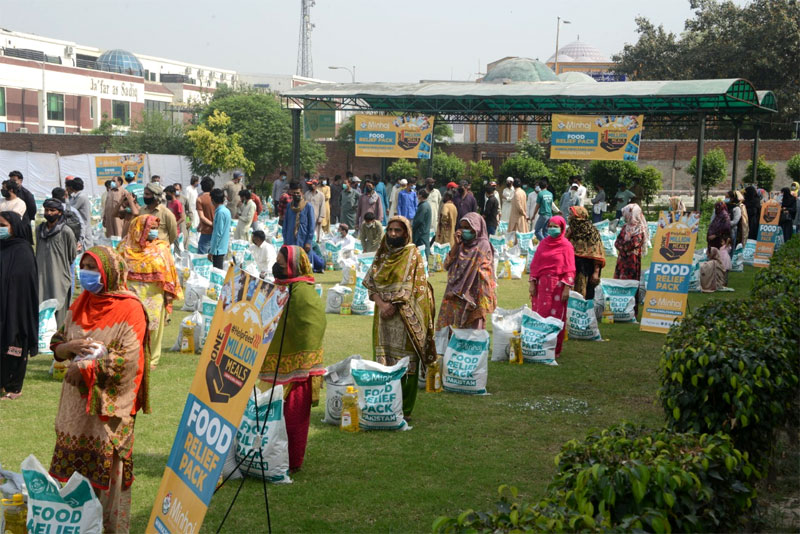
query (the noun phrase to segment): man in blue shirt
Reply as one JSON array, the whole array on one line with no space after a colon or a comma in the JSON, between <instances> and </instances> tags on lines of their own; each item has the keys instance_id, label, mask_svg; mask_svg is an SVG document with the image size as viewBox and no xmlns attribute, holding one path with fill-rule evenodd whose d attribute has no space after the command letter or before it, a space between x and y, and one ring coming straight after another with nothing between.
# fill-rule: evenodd
<instances>
[{"instance_id":1,"label":"man in blue shirt","mask_svg":"<svg viewBox=\"0 0 800 534\"><path fill-rule=\"evenodd\" d=\"M540 191L537 196L536 205L534 212L531 218L536 220L534 231L537 238L540 241L544 239L547 225L552 215L553 194L547 188L547 181L542 179L539 184ZM538 213L539 218L535 219Z\"/></svg>"},{"instance_id":2,"label":"man in blue shirt","mask_svg":"<svg viewBox=\"0 0 800 534\"><path fill-rule=\"evenodd\" d=\"M413 220L416 213L417 203L417 196L412 189L413 184L405 179L403 179L398 183L405 188L398 193L398 205L397 214L402 216L411 221Z\"/></svg>"},{"instance_id":3,"label":"man in blue shirt","mask_svg":"<svg viewBox=\"0 0 800 534\"><path fill-rule=\"evenodd\" d=\"M144 187L142 184L135 182L136 178L135 173L131 171L127 171L125 174L125 180L127 184L125 187L126 190L131 193L140 207L144 207L144 198L143 200Z\"/></svg>"},{"instance_id":4,"label":"man in blue shirt","mask_svg":"<svg viewBox=\"0 0 800 534\"><path fill-rule=\"evenodd\" d=\"M386 189L385 184L382 180L378 175L374 175L375 187L375 191L380 197L382 201L383 205L383 219L382 223L385 225L388 219L389 203Z\"/></svg>"},{"instance_id":5,"label":"man in blue shirt","mask_svg":"<svg viewBox=\"0 0 800 534\"><path fill-rule=\"evenodd\" d=\"M210 248L208 257L215 268L223 269L225 258L228 252L228 248L232 219L230 211L225 205L225 192L221 189L216 188L211 191L210 195L212 203L215 208L211 238Z\"/></svg>"},{"instance_id":6,"label":"man in blue shirt","mask_svg":"<svg viewBox=\"0 0 800 534\"><path fill-rule=\"evenodd\" d=\"M311 204L305 201L299 182L294 181L289 184L289 194L291 198L291 202L286 210L282 232L285 245L289 245L300 246L310 255L314 241L315 221L314 207Z\"/></svg>"}]
</instances>

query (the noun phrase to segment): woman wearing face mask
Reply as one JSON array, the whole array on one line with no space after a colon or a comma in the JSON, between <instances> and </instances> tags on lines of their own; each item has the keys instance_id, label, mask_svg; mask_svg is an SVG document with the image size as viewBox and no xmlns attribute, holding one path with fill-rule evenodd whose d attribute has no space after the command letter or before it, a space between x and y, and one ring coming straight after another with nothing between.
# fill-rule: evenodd
<instances>
[{"instance_id":1,"label":"woman wearing face mask","mask_svg":"<svg viewBox=\"0 0 800 534\"><path fill-rule=\"evenodd\" d=\"M104 532L128 532L130 523L131 485L133 481L133 452L135 415L141 410L149 414L149 359L147 317L140 300L125 287L126 265L120 256L109 247L92 247L81 257L79 277L84 290L70 308L65 323L52 338L51 345L56 360L69 361L55 421L56 443L49 474L63 483L76 471L88 478L102 504Z\"/></svg>"},{"instance_id":2,"label":"woman wearing face mask","mask_svg":"<svg viewBox=\"0 0 800 534\"><path fill-rule=\"evenodd\" d=\"M547 226L546 236L539 244L530 266L529 291L531 298L531 309L543 317L554 317L562 321L566 321L566 310L569 293L575 284L575 251L569 240L565 236L566 222L562 216L554 216L549 219ZM556 358L560 357L564 334L563 328L557 336Z\"/></svg>"},{"instance_id":3,"label":"woman wearing face mask","mask_svg":"<svg viewBox=\"0 0 800 534\"><path fill-rule=\"evenodd\" d=\"M118 249L128 268L128 285L131 291L137 295L143 304L148 316L151 345L151 370L156 368L160 360L162 342L165 324L172 312L172 300L182 298L182 290L179 284L174 261L167 242L158 238L159 219L151 215L142 215L133 220L127 238L119 244Z\"/></svg>"},{"instance_id":4,"label":"woman wearing face mask","mask_svg":"<svg viewBox=\"0 0 800 534\"><path fill-rule=\"evenodd\" d=\"M29 356L35 356L38 352L38 282L36 261L30 243L30 225L17 212L4 211L0 213L0 400L14 400L20 397Z\"/></svg>"},{"instance_id":5,"label":"woman wearing face mask","mask_svg":"<svg viewBox=\"0 0 800 534\"><path fill-rule=\"evenodd\" d=\"M407 373L401 380L403 395L403 411L406 418L410 417L415 403L418 385L417 378L420 362L426 365L435 361L434 327L435 303L432 289L425 274L423 260L418 249L411 241L411 226L408 220L400 215L389 218L387 229L372 265L362 283L368 291L370 299L376 303L373 326L373 351L375 361L383 365L392 366L405 357L409 357L409 365Z\"/></svg>"},{"instance_id":6,"label":"woman wearing face mask","mask_svg":"<svg viewBox=\"0 0 800 534\"><path fill-rule=\"evenodd\" d=\"M299 246L284 246L279 251L272 271L276 284L290 287L290 296L276 329L260 371L259 378L269 384L284 385L284 409L288 438L290 473L300 469L303 463L309 427L311 406L318 403L322 376L324 372L322 343L326 327L326 319L323 302L314 289L314 279L308 256Z\"/></svg>"},{"instance_id":7,"label":"woman wearing face mask","mask_svg":"<svg viewBox=\"0 0 800 534\"><path fill-rule=\"evenodd\" d=\"M436 326L437 331L450 325L454 328L485 329L486 319L496 309L496 282L494 270L494 250L488 239L488 233L484 219L476 213L469 213L459 222L459 228L456 232L456 246L449 252L444 261L444 267L448 273L448 279Z\"/></svg>"},{"instance_id":8,"label":"woman wearing face mask","mask_svg":"<svg viewBox=\"0 0 800 534\"><path fill-rule=\"evenodd\" d=\"M793 236L794 222L797 215L797 199L791 192L789 188L785 187L781 191L782 195L781 200L781 208L780 225L783 231L784 240L788 240Z\"/></svg>"},{"instance_id":9,"label":"woman wearing face mask","mask_svg":"<svg viewBox=\"0 0 800 534\"><path fill-rule=\"evenodd\" d=\"M619 251L614 275L614 279L627 280L641 280L641 266L642 258L646 252L649 242L649 230L645 219L639 206L635 204L628 204L622 210L622 216L625 222L615 242L615 248Z\"/></svg>"},{"instance_id":10,"label":"woman wearing face mask","mask_svg":"<svg viewBox=\"0 0 800 534\"><path fill-rule=\"evenodd\" d=\"M586 299L593 299L596 287L600 282L601 271L605 264L605 254L601 237L598 230L588 218L588 214L585 208L581 206L571 206L570 210L569 225L566 234L567 239L571 242L575 251L576 278L574 290L579 293Z\"/></svg>"}]
</instances>

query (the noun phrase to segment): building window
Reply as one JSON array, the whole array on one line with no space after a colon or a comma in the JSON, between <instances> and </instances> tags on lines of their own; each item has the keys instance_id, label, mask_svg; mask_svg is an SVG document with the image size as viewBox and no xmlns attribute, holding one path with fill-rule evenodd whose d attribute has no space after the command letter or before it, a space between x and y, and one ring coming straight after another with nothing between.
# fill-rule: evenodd
<instances>
[{"instance_id":1,"label":"building window","mask_svg":"<svg viewBox=\"0 0 800 534\"><path fill-rule=\"evenodd\" d=\"M6 88L0 87L0 116L5 116L6 114L5 93L5 89Z\"/></svg>"},{"instance_id":2,"label":"building window","mask_svg":"<svg viewBox=\"0 0 800 534\"><path fill-rule=\"evenodd\" d=\"M89 109L90 119L94 119L95 114L94 103L94 98L89 97Z\"/></svg>"},{"instance_id":3,"label":"building window","mask_svg":"<svg viewBox=\"0 0 800 534\"><path fill-rule=\"evenodd\" d=\"M122 101L116 101L112 100L112 120L118 120L121 124L126 126L130 125L130 103Z\"/></svg>"},{"instance_id":4,"label":"building window","mask_svg":"<svg viewBox=\"0 0 800 534\"><path fill-rule=\"evenodd\" d=\"M0 122L0 132L5 132L7 131L7 127L5 122Z\"/></svg>"},{"instance_id":5,"label":"building window","mask_svg":"<svg viewBox=\"0 0 800 534\"><path fill-rule=\"evenodd\" d=\"M47 119L54 121L64 121L64 95L61 94L47 93Z\"/></svg>"}]
</instances>

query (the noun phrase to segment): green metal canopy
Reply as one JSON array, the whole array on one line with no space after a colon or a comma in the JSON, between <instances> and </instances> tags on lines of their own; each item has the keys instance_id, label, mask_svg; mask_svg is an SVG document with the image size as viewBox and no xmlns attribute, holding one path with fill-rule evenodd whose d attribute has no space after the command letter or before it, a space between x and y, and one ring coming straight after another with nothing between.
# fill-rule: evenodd
<instances>
[{"instance_id":1,"label":"green metal canopy","mask_svg":"<svg viewBox=\"0 0 800 534\"><path fill-rule=\"evenodd\" d=\"M591 83L569 83L560 81L499 83L438 82L412 84L383 83L365 84L320 84L306 85L283 92L282 96L285 108L305 109L318 102L334 102L339 110L436 114L441 120L452 123L493 121L535 123L548 122L552 113L579 114L646 114L650 118L673 120L688 116L706 115L711 120L751 117L778 111L776 100L772 91L757 91L749 81L742 79L719 79L713 80L646 81Z\"/></svg>"}]
</instances>

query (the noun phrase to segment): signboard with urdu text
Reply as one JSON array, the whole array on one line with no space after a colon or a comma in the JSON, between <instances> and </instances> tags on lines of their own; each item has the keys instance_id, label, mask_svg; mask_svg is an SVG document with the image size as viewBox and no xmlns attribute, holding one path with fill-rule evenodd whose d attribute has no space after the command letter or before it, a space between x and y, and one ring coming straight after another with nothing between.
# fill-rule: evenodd
<instances>
[{"instance_id":1,"label":"signboard with urdu text","mask_svg":"<svg viewBox=\"0 0 800 534\"><path fill-rule=\"evenodd\" d=\"M224 463L236 435L243 413L288 297L286 289L252 276L238 268L231 267L228 271L211 325L188 396L160 486L155 499L146 531L162 533L199 532L210 501L221 475Z\"/></svg>"},{"instance_id":2,"label":"signboard with urdu text","mask_svg":"<svg viewBox=\"0 0 800 534\"><path fill-rule=\"evenodd\" d=\"M657 232L653 241L654 249L646 291L640 330L666 334L674 324L679 324L686 312L693 257L696 244L700 216L699 212L675 212L661 211L659 218Z\"/></svg>"},{"instance_id":3,"label":"signboard with urdu text","mask_svg":"<svg viewBox=\"0 0 800 534\"><path fill-rule=\"evenodd\" d=\"M550 158L556 159L638 161L644 115L568 115L552 114Z\"/></svg>"},{"instance_id":4,"label":"signboard with urdu text","mask_svg":"<svg viewBox=\"0 0 800 534\"><path fill-rule=\"evenodd\" d=\"M367 115L357 114L355 118L355 151L357 157L377 157L430 159L433 137L434 118L429 116L397 116Z\"/></svg>"},{"instance_id":5,"label":"signboard with urdu text","mask_svg":"<svg viewBox=\"0 0 800 534\"><path fill-rule=\"evenodd\" d=\"M144 178L145 154L118 154L116 155L100 155L94 156L95 160L96 176L98 185L102 185L108 180L112 180L118 176L124 177L124 174L128 171L133 171L136 175L136 182L142 182Z\"/></svg>"},{"instance_id":6,"label":"signboard with urdu text","mask_svg":"<svg viewBox=\"0 0 800 534\"><path fill-rule=\"evenodd\" d=\"M756 267L768 267L770 263L771 257L777 248L783 241L783 232L779 225L781 210L781 204L775 200L769 200L762 205L760 215L756 247L753 259L753 265Z\"/></svg>"}]
</instances>

